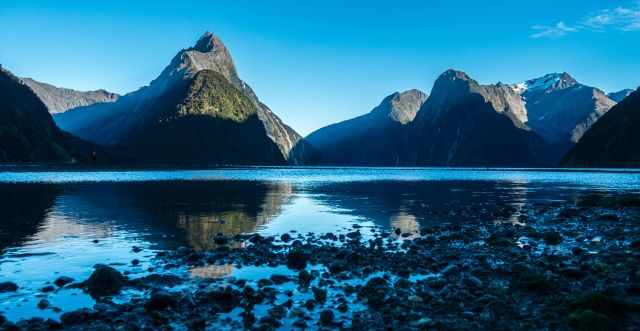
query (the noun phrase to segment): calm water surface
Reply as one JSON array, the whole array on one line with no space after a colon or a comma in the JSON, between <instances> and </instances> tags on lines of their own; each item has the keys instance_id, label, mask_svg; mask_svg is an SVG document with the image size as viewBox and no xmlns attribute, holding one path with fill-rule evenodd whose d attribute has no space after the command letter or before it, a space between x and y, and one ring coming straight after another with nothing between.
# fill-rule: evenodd
<instances>
[{"instance_id":1,"label":"calm water surface","mask_svg":"<svg viewBox=\"0 0 640 331\"><path fill-rule=\"evenodd\" d=\"M596 190L607 194L637 193L640 188L640 173L632 171L573 171L494 169L431 169L311 168L234 168L214 170L95 171L46 171L21 168L0 172L0 205L2 212L0 223L0 281L13 281L21 287L16 293L0 293L0 312L12 320L34 316L57 318L61 312L37 309L37 302L43 297L64 311L91 306L96 302L81 291L65 289L43 294L40 290L62 275L73 277L78 281L86 279L96 263L111 264L135 277L146 275L149 268L158 268L152 258L157 250L188 246L198 250L215 249L214 237L219 234L260 233L266 235L276 235L291 231L320 233L349 231L353 226L398 228L407 233L416 232L422 227L443 222L522 222L520 210L534 204L559 205ZM236 270L231 266L185 270L195 277L218 277L230 275L244 278L259 277L262 269L245 268ZM121 299L141 293L125 293ZM131 264L134 259L141 261L138 265Z\"/></svg>"}]
</instances>

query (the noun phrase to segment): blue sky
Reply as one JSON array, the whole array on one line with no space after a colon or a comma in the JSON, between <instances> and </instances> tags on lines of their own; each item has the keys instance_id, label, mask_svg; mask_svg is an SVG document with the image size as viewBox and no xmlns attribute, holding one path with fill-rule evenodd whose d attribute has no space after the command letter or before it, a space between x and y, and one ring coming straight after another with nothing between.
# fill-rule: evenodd
<instances>
[{"instance_id":1,"label":"blue sky","mask_svg":"<svg viewBox=\"0 0 640 331\"><path fill-rule=\"evenodd\" d=\"M30 77L60 86L83 90L102 88L121 93L132 91L154 79L180 49L191 46L204 31L209 30L220 36L231 51L241 76L284 121L303 134L328 124L365 113L394 91L418 88L428 92L439 74L450 67L463 70L482 83L516 82L554 72L567 71L580 81L608 91L638 87L640 79L640 0L608 1L575 0L501 1L401 1L259 1L236 0L230 1L53 1L3 0L0 6L0 63L17 75Z\"/></svg>"}]
</instances>

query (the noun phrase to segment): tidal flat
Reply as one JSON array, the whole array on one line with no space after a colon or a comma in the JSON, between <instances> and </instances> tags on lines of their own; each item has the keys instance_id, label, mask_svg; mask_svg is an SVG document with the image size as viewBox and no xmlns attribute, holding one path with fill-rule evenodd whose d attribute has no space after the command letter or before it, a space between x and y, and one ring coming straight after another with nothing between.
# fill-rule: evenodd
<instances>
[{"instance_id":1,"label":"tidal flat","mask_svg":"<svg viewBox=\"0 0 640 331\"><path fill-rule=\"evenodd\" d=\"M640 324L640 174L633 171L573 171L498 169L240 168L202 171L11 171L0 173L0 194L5 217L0 227L0 319L3 329L197 329L257 329L450 330L487 329L518 330L635 330Z\"/></svg>"}]
</instances>

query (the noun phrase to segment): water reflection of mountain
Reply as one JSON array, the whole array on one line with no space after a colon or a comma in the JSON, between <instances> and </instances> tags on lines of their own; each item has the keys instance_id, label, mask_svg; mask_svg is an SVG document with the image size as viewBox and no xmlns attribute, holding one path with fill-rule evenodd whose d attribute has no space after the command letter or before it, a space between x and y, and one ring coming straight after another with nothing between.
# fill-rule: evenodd
<instances>
[{"instance_id":1,"label":"water reflection of mountain","mask_svg":"<svg viewBox=\"0 0 640 331\"><path fill-rule=\"evenodd\" d=\"M58 186L50 185L28 184L0 184L0 209L2 213L0 220L0 249L20 243L26 240L38 232L42 222L50 208L53 206L56 196L60 191Z\"/></svg>"},{"instance_id":2,"label":"water reflection of mountain","mask_svg":"<svg viewBox=\"0 0 640 331\"><path fill-rule=\"evenodd\" d=\"M527 188L522 184L507 182L470 181L375 181L373 182L338 182L313 185L307 190L319 203L346 210L351 214L368 219L384 227L392 226L408 233L416 232L420 223L431 223L453 221L462 221L473 216L489 215L498 218L510 218L516 210L512 207L517 203L521 203L526 197Z\"/></svg>"},{"instance_id":3,"label":"water reflection of mountain","mask_svg":"<svg viewBox=\"0 0 640 331\"><path fill-rule=\"evenodd\" d=\"M285 183L267 183L242 181L214 182L156 182L134 183L90 183L67 185L55 208L56 213L75 217L77 222L86 223L101 223L147 235L149 239L162 246L189 245L196 249L208 249L216 247L213 238L219 233L230 235L255 231L257 227L268 223L272 218L280 213L283 205L289 201L292 195L292 186ZM185 240L174 240L174 236Z\"/></svg>"}]
</instances>

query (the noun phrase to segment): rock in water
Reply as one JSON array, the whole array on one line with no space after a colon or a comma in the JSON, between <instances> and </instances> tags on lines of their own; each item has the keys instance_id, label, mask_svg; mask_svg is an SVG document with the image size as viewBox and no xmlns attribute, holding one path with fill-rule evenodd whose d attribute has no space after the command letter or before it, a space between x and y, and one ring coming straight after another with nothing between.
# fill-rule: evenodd
<instances>
[{"instance_id":1,"label":"rock in water","mask_svg":"<svg viewBox=\"0 0 640 331\"><path fill-rule=\"evenodd\" d=\"M165 291L156 291L151 294L149 299L145 305L145 309L150 310L163 310L177 305L178 301L175 294L170 293Z\"/></svg>"},{"instance_id":2,"label":"rock in water","mask_svg":"<svg viewBox=\"0 0 640 331\"><path fill-rule=\"evenodd\" d=\"M14 292L17 291L18 287L15 283L11 282L3 282L1 283L0 284L0 293L10 292Z\"/></svg>"},{"instance_id":3,"label":"rock in water","mask_svg":"<svg viewBox=\"0 0 640 331\"><path fill-rule=\"evenodd\" d=\"M113 268L105 265L97 265L94 271L89 278L84 284L87 290L92 296L97 297L118 294L127 281L127 280L120 272Z\"/></svg>"},{"instance_id":4,"label":"rock in water","mask_svg":"<svg viewBox=\"0 0 640 331\"><path fill-rule=\"evenodd\" d=\"M74 279L70 277L66 276L61 276L54 281L54 284L59 287L62 287L74 281Z\"/></svg>"}]
</instances>

